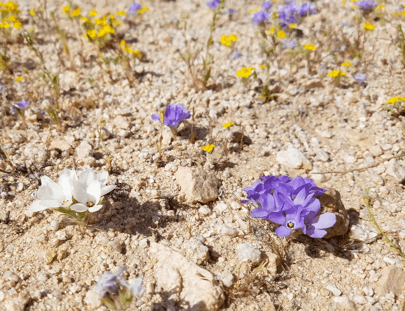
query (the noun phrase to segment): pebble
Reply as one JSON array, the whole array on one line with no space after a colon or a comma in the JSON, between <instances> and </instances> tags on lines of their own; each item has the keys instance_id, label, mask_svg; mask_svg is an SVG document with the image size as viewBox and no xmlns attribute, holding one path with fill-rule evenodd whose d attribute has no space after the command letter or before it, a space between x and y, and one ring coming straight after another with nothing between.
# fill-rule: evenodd
<instances>
[{"instance_id":1,"label":"pebble","mask_svg":"<svg viewBox=\"0 0 405 311\"><path fill-rule=\"evenodd\" d=\"M336 285L330 284L328 285L327 285L326 289L327 289L335 296L339 296L343 293L335 286Z\"/></svg>"},{"instance_id":2,"label":"pebble","mask_svg":"<svg viewBox=\"0 0 405 311\"><path fill-rule=\"evenodd\" d=\"M221 203L220 201L217 205L216 203L215 209L222 213L223 212L228 208L227 204L226 203L221 201Z\"/></svg>"},{"instance_id":3,"label":"pebble","mask_svg":"<svg viewBox=\"0 0 405 311\"><path fill-rule=\"evenodd\" d=\"M379 145L374 145L376 146L372 146L369 150L371 154L375 157L376 157L380 156L383 152L383 151Z\"/></svg>"},{"instance_id":4,"label":"pebble","mask_svg":"<svg viewBox=\"0 0 405 311\"><path fill-rule=\"evenodd\" d=\"M368 301L366 297L361 295L354 295L353 299L355 303L356 302L358 304L364 305L364 304L368 303Z\"/></svg>"},{"instance_id":5,"label":"pebble","mask_svg":"<svg viewBox=\"0 0 405 311\"><path fill-rule=\"evenodd\" d=\"M209 216L211 213L211 211L209 207L205 205L204 205L200 207L199 210L199 214L203 216Z\"/></svg>"},{"instance_id":6,"label":"pebble","mask_svg":"<svg viewBox=\"0 0 405 311\"><path fill-rule=\"evenodd\" d=\"M259 264L261 260L261 254L260 250L259 250L252 245L247 243L243 243L245 244L239 244L238 249L238 256L241 261L248 261L252 263L253 264Z\"/></svg>"},{"instance_id":7,"label":"pebble","mask_svg":"<svg viewBox=\"0 0 405 311\"><path fill-rule=\"evenodd\" d=\"M145 239L140 240L139 243L139 247L144 248L148 247L148 239L145 238Z\"/></svg>"},{"instance_id":8,"label":"pebble","mask_svg":"<svg viewBox=\"0 0 405 311\"><path fill-rule=\"evenodd\" d=\"M276 159L279 164L283 165L288 167L298 169L296 168L312 169L312 165L311 163L301 151L295 148L291 147L290 147L286 150L277 152Z\"/></svg>"},{"instance_id":9,"label":"pebble","mask_svg":"<svg viewBox=\"0 0 405 311\"><path fill-rule=\"evenodd\" d=\"M221 235L233 236L234 237L238 235L238 231L230 227L223 225L222 225L218 231L220 232L217 232Z\"/></svg>"},{"instance_id":10,"label":"pebble","mask_svg":"<svg viewBox=\"0 0 405 311\"><path fill-rule=\"evenodd\" d=\"M224 271L219 277L219 278L226 287L230 287L232 286L234 282L234 278L233 274L228 271Z\"/></svg>"},{"instance_id":11,"label":"pebble","mask_svg":"<svg viewBox=\"0 0 405 311\"><path fill-rule=\"evenodd\" d=\"M59 221L57 220L52 220L49 226L52 231L57 231L59 228Z\"/></svg>"},{"instance_id":12,"label":"pebble","mask_svg":"<svg viewBox=\"0 0 405 311\"><path fill-rule=\"evenodd\" d=\"M402 183L404 180L405 182L405 168L400 165L397 161L396 159L391 159L388 163L387 170L386 168L386 173L394 178L400 183Z\"/></svg>"}]
</instances>

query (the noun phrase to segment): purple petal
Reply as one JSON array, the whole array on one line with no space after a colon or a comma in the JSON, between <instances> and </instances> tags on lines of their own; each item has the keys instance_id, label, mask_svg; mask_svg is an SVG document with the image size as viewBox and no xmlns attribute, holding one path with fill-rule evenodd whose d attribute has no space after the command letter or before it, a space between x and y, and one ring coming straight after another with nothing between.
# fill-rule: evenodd
<instances>
[{"instance_id":1,"label":"purple petal","mask_svg":"<svg viewBox=\"0 0 405 311\"><path fill-rule=\"evenodd\" d=\"M160 117L158 115L154 114L151 116L152 120L160 122Z\"/></svg>"},{"instance_id":2,"label":"purple petal","mask_svg":"<svg viewBox=\"0 0 405 311\"><path fill-rule=\"evenodd\" d=\"M321 215L313 220L312 224L314 228L319 229L324 229L332 227L336 222L336 215L332 213L328 212L328 213L321 214Z\"/></svg>"},{"instance_id":3,"label":"purple petal","mask_svg":"<svg viewBox=\"0 0 405 311\"><path fill-rule=\"evenodd\" d=\"M266 219L268 217L269 213L270 212L262 208L255 208L257 209L252 209L250 213L250 217L255 218L259 218Z\"/></svg>"},{"instance_id":4,"label":"purple petal","mask_svg":"<svg viewBox=\"0 0 405 311\"><path fill-rule=\"evenodd\" d=\"M284 225L286 222L286 217L283 212L272 212L268 217L268 219L275 223L282 225Z\"/></svg>"},{"instance_id":5,"label":"purple petal","mask_svg":"<svg viewBox=\"0 0 405 311\"><path fill-rule=\"evenodd\" d=\"M306 234L312 238L323 238L327 233L327 231L323 230L313 229L315 228L310 228L309 230L308 228Z\"/></svg>"},{"instance_id":6,"label":"purple petal","mask_svg":"<svg viewBox=\"0 0 405 311\"><path fill-rule=\"evenodd\" d=\"M280 227L276 229L276 234L280 237L286 237L290 235L291 231L291 230L283 226L280 226Z\"/></svg>"}]
</instances>

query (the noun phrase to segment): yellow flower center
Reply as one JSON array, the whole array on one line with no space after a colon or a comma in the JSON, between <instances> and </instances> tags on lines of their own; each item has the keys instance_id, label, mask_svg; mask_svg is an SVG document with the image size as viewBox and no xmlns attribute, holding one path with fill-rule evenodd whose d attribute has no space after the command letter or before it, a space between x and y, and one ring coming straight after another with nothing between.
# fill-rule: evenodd
<instances>
[{"instance_id":1,"label":"yellow flower center","mask_svg":"<svg viewBox=\"0 0 405 311\"><path fill-rule=\"evenodd\" d=\"M87 201L87 206L89 207L93 207L95 204L93 202L89 201L88 203Z\"/></svg>"}]
</instances>

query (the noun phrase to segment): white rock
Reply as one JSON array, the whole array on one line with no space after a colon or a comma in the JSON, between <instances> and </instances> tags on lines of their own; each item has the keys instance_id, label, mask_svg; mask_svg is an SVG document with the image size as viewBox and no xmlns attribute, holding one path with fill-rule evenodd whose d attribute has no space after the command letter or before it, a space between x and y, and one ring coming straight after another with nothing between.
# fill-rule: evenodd
<instances>
[{"instance_id":1,"label":"white rock","mask_svg":"<svg viewBox=\"0 0 405 311\"><path fill-rule=\"evenodd\" d=\"M172 294L173 299L178 298L179 304L179 308L196 311L210 310L215 311L220 309L224 301L224 293L220 286L215 285L215 280L212 273L198 266L194 263L169 247L151 241L151 246L150 251L153 257L157 259L158 263L154 265L155 276L157 283L163 290Z\"/></svg>"},{"instance_id":2,"label":"white rock","mask_svg":"<svg viewBox=\"0 0 405 311\"><path fill-rule=\"evenodd\" d=\"M211 214L211 210L206 206L204 205L200 207L199 210L199 214L203 216L209 216Z\"/></svg>"},{"instance_id":3,"label":"white rock","mask_svg":"<svg viewBox=\"0 0 405 311\"><path fill-rule=\"evenodd\" d=\"M355 163L357 159L353 155L349 154L346 152L342 151L341 154L341 158L342 156L343 161L349 164L351 164Z\"/></svg>"},{"instance_id":4,"label":"white rock","mask_svg":"<svg viewBox=\"0 0 405 311\"><path fill-rule=\"evenodd\" d=\"M5 296L4 292L0 290L0 302L2 302L4 300Z\"/></svg>"},{"instance_id":5,"label":"white rock","mask_svg":"<svg viewBox=\"0 0 405 311\"><path fill-rule=\"evenodd\" d=\"M261 254L260 250L259 250L252 245L247 243L243 243L245 244L240 244L238 247L238 256L241 261L248 261L252 263L253 264L259 264L261 260Z\"/></svg>"},{"instance_id":6,"label":"white rock","mask_svg":"<svg viewBox=\"0 0 405 311\"><path fill-rule=\"evenodd\" d=\"M378 145L374 146L371 146L373 147L369 148L370 153L375 157L376 157L380 156L383 152L380 146Z\"/></svg>"},{"instance_id":7,"label":"white rock","mask_svg":"<svg viewBox=\"0 0 405 311\"><path fill-rule=\"evenodd\" d=\"M233 285L234 277L229 271L224 271L219 277L219 278L226 287L231 287Z\"/></svg>"},{"instance_id":8,"label":"white rock","mask_svg":"<svg viewBox=\"0 0 405 311\"><path fill-rule=\"evenodd\" d=\"M333 300L336 304L338 304L347 311L352 311L356 310L356 306L354 302L350 300L349 299L347 296L342 296L340 297L334 297Z\"/></svg>"},{"instance_id":9,"label":"white rock","mask_svg":"<svg viewBox=\"0 0 405 311\"><path fill-rule=\"evenodd\" d=\"M297 149L290 146L287 150L283 151L279 151L276 156L276 159L279 164L292 168L296 168L294 169L301 168L309 169L313 168L311 163L300 150Z\"/></svg>"},{"instance_id":10,"label":"white rock","mask_svg":"<svg viewBox=\"0 0 405 311\"><path fill-rule=\"evenodd\" d=\"M394 178L399 182L402 183L404 180L405 182L405 168L400 165L396 160L397 159L391 159L388 163L387 170L386 168L386 173Z\"/></svg>"},{"instance_id":11,"label":"white rock","mask_svg":"<svg viewBox=\"0 0 405 311\"><path fill-rule=\"evenodd\" d=\"M336 286L332 284L327 284L329 285L325 288L332 292L333 295L336 296L340 296L342 293Z\"/></svg>"},{"instance_id":12,"label":"white rock","mask_svg":"<svg viewBox=\"0 0 405 311\"><path fill-rule=\"evenodd\" d=\"M56 220L52 220L52 222L50 224L50 229L53 231L57 231L59 228L59 222L56 218Z\"/></svg>"},{"instance_id":13,"label":"white rock","mask_svg":"<svg viewBox=\"0 0 405 311\"><path fill-rule=\"evenodd\" d=\"M207 261L209 257L209 251L208 247L203 244L199 239L195 238L191 238L190 240L184 242L181 247L185 252L188 258L189 258L195 263L199 265Z\"/></svg>"},{"instance_id":14,"label":"white rock","mask_svg":"<svg viewBox=\"0 0 405 311\"><path fill-rule=\"evenodd\" d=\"M215 209L222 213L223 212L228 208L227 204L224 202L220 201L220 203L219 201L217 205L216 203Z\"/></svg>"},{"instance_id":15,"label":"white rock","mask_svg":"<svg viewBox=\"0 0 405 311\"><path fill-rule=\"evenodd\" d=\"M361 295L354 295L353 299L355 303L360 304L362 305L367 303L368 301L366 297Z\"/></svg>"},{"instance_id":16,"label":"white rock","mask_svg":"<svg viewBox=\"0 0 405 311\"><path fill-rule=\"evenodd\" d=\"M314 150L316 154L316 155L321 161L326 162L330 159L328 158L330 158L328 153L324 150L320 148L314 148Z\"/></svg>"},{"instance_id":17,"label":"white rock","mask_svg":"<svg viewBox=\"0 0 405 311\"><path fill-rule=\"evenodd\" d=\"M83 160L89 157L91 152L92 152L92 146L85 140L80 143L80 145L76 148L76 152L78 159L83 159Z\"/></svg>"},{"instance_id":18,"label":"white rock","mask_svg":"<svg viewBox=\"0 0 405 311\"><path fill-rule=\"evenodd\" d=\"M321 171L318 167L314 167L312 171L310 173L310 178L314 180L317 183L321 183L325 181L326 180L326 176L323 174L319 174L317 173L321 173ZM314 174L315 172L316 174Z\"/></svg>"},{"instance_id":19,"label":"white rock","mask_svg":"<svg viewBox=\"0 0 405 311\"><path fill-rule=\"evenodd\" d=\"M231 236L236 237L238 235L238 231L233 228L223 225L222 225L219 227L218 234L223 235Z\"/></svg>"},{"instance_id":20,"label":"white rock","mask_svg":"<svg viewBox=\"0 0 405 311\"><path fill-rule=\"evenodd\" d=\"M144 248L146 248L148 245L148 239L145 238L145 239L140 240L139 243L139 247Z\"/></svg>"},{"instance_id":21,"label":"white rock","mask_svg":"<svg viewBox=\"0 0 405 311\"><path fill-rule=\"evenodd\" d=\"M84 297L84 302L92 306L92 308L97 308L102 306L103 304L103 303L100 298L102 298L92 289L86 293L85 299Z\"/></svg>"}]
</instances>

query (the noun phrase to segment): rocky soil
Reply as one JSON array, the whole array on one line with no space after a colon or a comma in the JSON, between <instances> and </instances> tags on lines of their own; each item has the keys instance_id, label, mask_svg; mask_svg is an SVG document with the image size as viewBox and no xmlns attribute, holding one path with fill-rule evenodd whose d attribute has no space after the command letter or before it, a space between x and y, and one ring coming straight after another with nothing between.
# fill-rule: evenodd
<instances>
[{"instance_id":1,"label":"rocky soil","mask_svg":"<svg viewBox=\"0 0 405 311\"><path fill-rule=\"evenodd\" d=\"M132 301L131 310L402 310L405 302L403 259L390 250L370 221L363 197L369 187L372 211L380 227L401 249L405 249L405 158L401 156L405 145L403 116L392 117L382 106L390 97L404 95L404 69L399 51L389 40L397 35L396 24L405 22L392 14L398 7L397 0L385 3L385 23L375 21L376 29L368 34L363 58L345 59L333 52L357 36L356 9L337 1L314 1L320 14L307 17L299 27L303 32L302 43L318 42L310 74L305 60L291 69L282 52L271 64L273 100L263 103L257 90L266 74L260 69L266 56L260 51L256 25L252 27L248 12L262 4L258 1L226 1L226 6L239 10L233 17L221 16L214 33L212 83L207 90L193 89L186 65L178 55L188 47L192 50L203 46L208 38L212 12L203 1L144 1L150 10L137 25L123 22L118 34L145 55L133 63L136 84L130 88L121 65L110 65L115 83L97 66L98 50L83 38L78 25L72 24L60 11L65 2L48 0L46 11L56 10L60 25L68 31L68 42L76 67L66 58L56 34L44 22L36 21L36 44L51 71L60 73L63 132L38 112L52 101L49 87L37 76L41 69L39 61L21 40L7 44L16 76L26 75L22 83L3 72L0 80L8 89L0 95L0 138L17 169L0 161L0 264L0 310L106 310L93 288L99 274L127 265L126 279L142 277L146 292ZM276 237L274 223L249 218L250 206L239 202L246 197L243 188L250 186L261 175L281 175L309 177L329 191L321 199L323 208L336 214L339 220L325 239L313 239L302 235L286 238ZM42 174L58 181L58 174L63 168L107 170L107 161L96 130L102 117L106 120L105 143L114 160L108 183L118 185L114 191L106 195L103 208L92 216L90 224L83 229L51 210L33 213L27 210L35 198ZM159 126L150 116L169 103L181 103L193 113L192 124L196 142L191 141L190 128L182 124L176 137L166 129L163 138L163 158L159 159L155 143L159 140ZM77 1L83 12L95 9L102 14L128 9L131 1ZM333 86L327 73L346 60L353 64L340 86ZM220 36L238 33L237 49L243 58L229 59L229 49L219 44ZM245 88L235 75L237 70L251 66L256 68L260 80L251 81ZM39 8L39 3L18 1L26 30L34 24L27 11ZM32 101L25 113L26 125L11 112L10 105L20 100ZM366 87L354 82L353 77L360 70L367 74ZM211 155L200 149L208 142L217 144ZM179 19L188 13L188 23L185 37ZM226 122L236 123L228 129L221 127Z\"/></svg>"}]
</instances>

